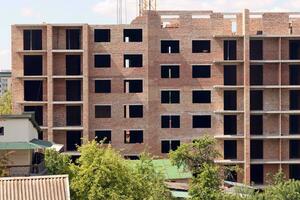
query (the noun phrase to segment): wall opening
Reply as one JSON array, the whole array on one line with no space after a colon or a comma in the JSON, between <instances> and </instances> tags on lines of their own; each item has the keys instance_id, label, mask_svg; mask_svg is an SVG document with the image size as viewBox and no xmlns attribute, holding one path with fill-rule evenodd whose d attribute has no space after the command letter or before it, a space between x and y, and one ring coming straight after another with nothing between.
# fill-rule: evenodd
<instances>
[{"instance_id":1,"label":"wall opening","mask_svg":"<svg viewBox=\"0 0 300 200\"><path fill-rule=\"evenodd\" d=\"M24 106L24 112L34 112L34 116L36 121L38 125L42 126L43 124L43 106Z\"/></svg>"},{"instance_id":2,"label":"wall opening","mask_svg":"<svg viewBox=\"0 0 300 200\"><path fill-rule=\"evenodd\" d=\"M263 40L250 40L250 60L263 60Z\"/></svg>"},{"instance_id":3,"label":"wall opening","mask_svg":"<svg viewBox=\"0 0 300 200\"><path fill-rule=\"evenodd\" d=\"M66 29L66 49L80 49L81 47L80 43L81 39L81 30L79 29Z\"/></svg>"},{"instance_id":4,"label":"wall opening","mask_svg":"<svg viewBox=\"0 0 300 200\"><path fill-rule=\"evenodd\" d=\"M99 144L101 141L105 144L111 143L111 130L98 130L100 131L95 131L95 139Z\"/></svg>"},{"instance_id":5,"label":"wall opening","mask_svg":"<svg viewBox=\"0 0 300 200\"><path fill-rule=\"evenodd\" d=\"M95 108L95 118L111 118L111 106L109 105L96 105Z\"/></svg>"},{"instance_id":6,"label":"wall opening","mask_svg":"<svg viewBox=\"0 0 300 200\"><path fill-rule=\"evenodd\" d=\"M27 101L43 101L43 81L37 80L25 80L24 83L24 100Z\"/></svg>"},{"instance_id":7,"label":"wall opening","mask_svg":"<svg viewBox=\"0 0 300 200\"><path fill-rule=\"evenodd\" d=\"M289 143L289 158L292 159L299 159L300 157L300 140L290 140Z\"/></svg>"},{"instance_id":8,"label":"wall opening","mask_svg":"<svg viewBox=\"0 0 300 200\"><path fill-rule=\"evenodd\" d=\"M300 115L289 115L289 134L300 134Z\"/></svg>"},{"instance_id":9,"label":"wall opening","mask_svg":"<svg viewBox=\"0 0 300 200\"><path fill-rule=\"evenodd\" d=\"M164 104L179 104L180 102L180 91L176 91L173 90L169 91L161 91L161 103Z\"/></svg>"},{"instance_id":10,"label":"wall opening","mask_svg":"<svg viewBox=\"0 0 300 200\"><path fill-rule=\"evenodd\" d=\"M261 164L253 164L251 165L250 166L250 181L254 183L255 184L263 184L264 182L264 166Z\"/></svg>"},{"instance_id":11,"label":"wall opening","mask_svg":"<svg viewBox=\"0 0 300 200\"><path fill-rule=\"evenodd\" d=\"M300 180L300 164L290 164L289 167L289 178L292 179L296 180Z\"/></svg>"},{"instance_id":12,"label":"wall opening","mask_svg":"<svg viewBox=\"0 0 300 200\"><path fill-rule=\"evenodd\" d=\"M211 116L209 115L194 115L193 118L193 128L211 128Z\"/></svg>"},{"instance_id":13,"label":"wall opening","mask_svg":"<svg viewBox=\"0 0 300 200\"><path fill-rule=\"evenodd\" d=\"M180 53L180 44L179 40L162 40L161 43L161 53Z\"/></svg>"},{"instance_id":14,"label":"wall opening","mask_svg":"<svg viewBox=\"0 0 300 200\"><path fill-rule=\"evenodd\" d=\"M143 105L124 105L124 118L143 118Z\"/></svg>"},{"instance_id":15,"label":"wall opening","mask_svg":"<svg viewBox=\"0 0 300 200\"><path fill-rule=\"evenodd\" d=\"M290 65L289 68L289 75L290 85L300 85L300 65Z\"/></svg>"},{"instance_id":16,"label":"wall opening","mask_svg":"<svg viewBox=\"0 0 300 200\"><path fill-rule=\"evenodd\" d=\"M224 140L224 159L237 159L237 141L235 140Z\"/></svg>"},{"instance_id":17,"label":"wall opening","mask_svg":"<svg viewBox=\"0 0 300 200\"><path fill-rule=\"evenodd\" d=\"M211 76L211 66L209 65L193 65L192 68L192 77L195 78L210 78Z\"/></svg>"},{"instance_id":18,"label":"wall opening","mask_svg":"<svg viewBox=\"0 0 300 200\"><path fill-rule=\"evenodd\" d=\"M300 110L300 90L290 90L290 110Z\"/></svg>"},{"instance_id":19,"label":"wall opening","mask_svg":"<svg viewBox=\"0 0 300 200\"><path fill-rule=\"evenodd\" d=\"M143 30L141 29L124 29L123 32L123 41L126 42L142 42L143 40Z\"/></svg>"},{"instance_id":20,"label":"wall opening","mask_svg":"<svg viewBox=\"0 0 300 200\"><path fill-rule=\"evenodd\" d=\"M225 166L225 173L224 171L225 175L224 173L225 179L226 181L237 182L237 172L238 171L234 170L235 166Z\"/></svg>"},{"instance_id":21,"label":"wall opening","mask_svg":"<svg viewBox=\"0 0 300 200\"><path fill-rule=\"evenodd\" d=\"M66 55L66 75L81 75L81 56L79 55Z\"/></svg>"},{"instance_id":22,"label":"wall opening","mask_svg":"<svg viewBox=\"0 0 300 200\"><path fill-rule=\"evenodd\" d=\"M143 80L125 80L124 83L124 93L142 93L143 91Z\"/></svg>"},{"instance_id":23,"label":"wall opening","mask_svg":"<svg viewBox=\"0 0 300 200\"><path fill-rule=\"evenodd\" d=\"M141 54L131 54L133 55L126 54L128 55L124 55L124 67L127 68L138 68L143 67L143 55Z\"/></svg>"},{"instance_id":24,"label":"wall opening","mask_svg":"<svg viewBox=\"0 0 300 200\"><path fill-rule=\"evenodd\" d=\"M124 130L124 143L126 144L130 144L143 143L143 131L141 130Z\"/></svg>"},{"instance_id":25,"label":"wall opening","mask_svg":"<svg viewBox=\"0 0 300 200\"><path fill-rule=\"evenodd\" d=\"M81 144L82 132L80 131L67 131L66 134L66 150L69 151L75 151L77 150L77 146L81 146Z\"/></svg>"},{"instance_id":26,"label":"wall opening","mask_svg":"<svg viewBox=\"0 0 300 200\"><path fill-rule=\"evenodd\" d=\"M177 149L180 145L180 140L165 140L161 141L161 153L169 153L172 149L172 151L176 151Z\"/></svg>"},{"instance_id":27,"label":"wall opening","mask_svg":"<svg viewBox=\"0 0 300 200\"><path fill-rule=\"evenodd\" d=\"M253 135L263 135L263 115L250 115L250 134Z\"/></svg>"},{"instance_id":28,"label":"wall opening","mask_svg":"<svg viewBox=\"0 0 300 200\"><path fill-rule=\"evenodd\" d=\"M224 40L224 60L236 60L237 58L237 44L236 40Z\"/></svg>"},{"instance_id":29,"label":"wall opening","mask_svg":"<svg viewBox=\"0 0 300 200\"><path fill-rule=\"evenodd\" d=\"M162 65L161 68L161 78L179 78L180 76L180 70L179 65Z\"/></svg>"},{"instance_id":30,"label":"wall opening","mask_svg":"<svg viewBox=\"0 0 300 200\"><path fill-rule=\"evenodd\" d=\"M24 30L23 33L23 49L26 50L42 50L42 30Z\"/></svg>"},{"instance_id":31,"label":"wall opening","mask_svg":"<svg viewBox=\"0 0 300 200\"><path fill-rule=\"evenodd\" d=\"M94 32L94 42L110 42L111 38L110 31L110 29L95 29Z\"/></svg>"},{"instance_id":32,"label":"wall opening","mask_svg":"<svg viewBox=\"0 0 300 200\"><path fill-rule=\"evenodd\" d=\"M263 159L263 140L251 140L250 143L250 158L253 159Z\"/></svg>"},{"instance_id":33,"label":"wall opening","mask_svg":"<svg viewBox=\"0 0 300 200\"><path fill-rule=\"evenodd\" d=\"M235 65L224 65L224 85L237 85L237 66Z\"/></svg>"},{"instance_id":34,"label":"wall opening","mask_svg":"<svg viewBox=\"0 0 300 200\"><path fill-rule=\"evenodd\" d=\"M261 65L250 65L250 85L263 85L263 66Z\"/></svg>"},{"instance_id":35,"label":"wall opening","mask_svg":"<svg viewBox=\"0 0 300 200\"><path fill-rule=\"evenodd\" d=\"M180 128L180 116L176 115L162 115L161 118L161 128Z\"/></svg>"},{"instance_id":36,"label":"wall opening","mask_svg":"<svg viewBox=\"0 0 300 200\"><path fill-rule=\"evenodd\" d=\"M250 93L250 110L263 110L263 91L261 90L251 90Z\"/></svg>"},{"instance_id":37,"label":"wall opening","mask_svg":"<svg viewBox=\"0 0 300 200\"><path fill-rule=\"evenodd\" d=\"M69 126L81 126L81 106L66 106L66 125Z\"/></svg>"},{"instance_id":38,"label":"wall opening","mask_svg":"<svg viewBox=\"0 0 300 200\"><path fill-rule=\"evenodd\" d=\"M24 55L24 76L33 76L42 75L43 73L43 56L41 55Z\"/></svg>"},{"instance_id":39,"label":"wall opening","mask_svg":"<svg viewBox=\"0 0 300 200\"><path fill-rule=\"evenodd\" d=\"M140 156L136 155L124 155L124 159L129 160L140 160Z\"/></svg>"},{"instance_id":40,"label":"wall opening","mask_svg":"<svg viewBox=\"0 0 300 200\"><path fill-rule=\"evenodd\" d=\"M193 91L192 92L192 102L195 103L211 103L211 91L207 91L201 90L197 91L195 90Z\"/></svg>"},{"instance_id":41,"label":"wall opening","mask_svg":"<svg viewBox=\"0 0 300 200\"><path fill-rule=\"evenodd\" d=\"M231 91L231 90L229 91L224 91L224 110L237 110L237 92L235 91Z\"/></svg>"},{"instance_id":42,"label":"wall opening","mask_svg":"<svg viewBox=\"0 0 300 200\"><path fill-rule=\"evenodd\" d=\"M290 60L296 60L300 59L300 40L290 40L289 43L289 56Z\"/></svg>"},{"instance_id":43,"label":"wall opening","mask_svg":"<svg viewBox=\"0 0 300 200\"><path fill-rule=\"evenodd\" d=\"M110 68L111 66L111 55L107 54L101 54L97 55L94 55L94 67L97 68Z\"/></svg>"},{"instance_id":44,"label":"wall opening","mask_svg":"<svg viewBox=\"0 0 300 200\"><path fill-rule=\"evenodd\" d=\"M210 40L193 40L192 43L192 53L210 53L211 51L211 44Z\"/></svg>"},{"instance_id":45,"label":"wall opening","mask_svg":"<svg viewBox=\"0 0 300 200\"><path fill-rule=\"evenodd\" d=\"M224 115L224 135L236 135L237 133L237 116L235 115Z\"/></svg>"},{"instance_id":46,"label":"wall opening","mask_svg":"<svg viewBox=\"0 0 300 200\"><path fill-rule=\"evenodd\" d=\"M81 80L66 80L66 100L69 101L81 101Z\"/></svg>"},{"instance_id":47,"label":"wall opening","mask_svg":"<svg viewBox=\"0 0 300 200\"><path fill-rule=\"evenodd\" d=\"M95 87L95 93L111 93L111 80L96 80L94 81Z\"/></svg>"}]
</instances>

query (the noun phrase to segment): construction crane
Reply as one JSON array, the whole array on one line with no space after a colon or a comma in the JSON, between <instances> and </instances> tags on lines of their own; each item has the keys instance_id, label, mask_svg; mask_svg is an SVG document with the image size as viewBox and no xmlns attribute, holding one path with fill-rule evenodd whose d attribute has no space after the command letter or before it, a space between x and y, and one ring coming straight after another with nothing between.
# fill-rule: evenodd
<instances>
[{"instance_id":1,"label":"construction crane","mask_svg":"<svg viewBox=\"0 0 300 200\"><path fill-rule=\"evenodd\" d=\"M143 11L148 10L156 10L157 5L156 0L138 0L139 2L139 15L141 16L143 15Z\"/></svg>"}]
</instances>

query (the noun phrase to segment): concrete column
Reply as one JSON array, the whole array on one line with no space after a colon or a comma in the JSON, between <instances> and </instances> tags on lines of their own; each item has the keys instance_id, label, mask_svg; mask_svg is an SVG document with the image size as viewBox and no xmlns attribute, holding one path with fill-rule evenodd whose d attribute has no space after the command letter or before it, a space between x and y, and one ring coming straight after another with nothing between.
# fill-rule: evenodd
<instances>
[{"instance_id":1,"label":"concrete column","mask_svg":"<svg viewBox=\"0 0 300 200\"><path fill-rule=\"evenodd\" d=\"M82 47L84 52L82 57L83 63L82 69L83 77L82 90L83 88L82 96L83 104L82 108L83 124L83 138L86 139L90 139L89 134L89 61L88 63L89 57L89 28L87 24L84 24L82 28Z\"/></svg>"},{"instance_id":2,"label":"concrete column","mask_svg":"<svg viewBox=\"0 0 300 200\"><path fill-rule=\"evenodd\" d=\"M245 9L243 13L243 24L244 46L244 163L244 180L245 184L250 184L250 70L249 51L250 47L249 46L249 10Z\"/></svg>"},{"instance_id":3,"label":"concrete column","mask_svg":"<svg viewBox=\"0 0 300 200\"><path fill-rule=\"evenodd\" d=\"M47 117L48 135L48 139L49 141L53 141L53 96L53 55L52 50L53 42L53 28L51 25L47 25L47 57L46 55L47 59Z\"/></svg>"}]
</instances>

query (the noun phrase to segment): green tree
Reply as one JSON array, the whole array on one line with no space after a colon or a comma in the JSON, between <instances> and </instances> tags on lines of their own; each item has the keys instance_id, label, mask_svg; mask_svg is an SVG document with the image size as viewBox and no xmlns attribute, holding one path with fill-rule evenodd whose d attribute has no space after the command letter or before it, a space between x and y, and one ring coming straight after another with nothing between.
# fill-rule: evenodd
<instances>
[{"instance_id":1,"label":"green tree","mask_svg":"<svg viewBox=\"0 0 300 200\"><path fill-rule=\"evenodd\" d=\"M53 149L46 149L45 154L45 166L47 170L47 173L51 175L63 174L67 174L71 175L70 167L71 161L70 163L70 158L68 155L62 154Z\"/></svg>"},{"instance_id":2,"label":"green tree","mask_svg":"<svg viewBox=\"0 0 300 200\"><path fill-rule=\"evenodd\" d=\"M8 175L7 172L7 166L10 162L9 157L9 155L13 154L15 152L10 152L6 153L2 155L0 155L0 177L3 177Z\"/></svg>"},{"instance_id":3,"label":"green tree","mask_svg":"<svg viewBox=\"0 0 300 200\"><path fill-rule=\"evenodd\" d=\"M0 115L11 114L12 112L12 96L10 91L6 91L0 98Z\"/></svg>"}]
</instances>

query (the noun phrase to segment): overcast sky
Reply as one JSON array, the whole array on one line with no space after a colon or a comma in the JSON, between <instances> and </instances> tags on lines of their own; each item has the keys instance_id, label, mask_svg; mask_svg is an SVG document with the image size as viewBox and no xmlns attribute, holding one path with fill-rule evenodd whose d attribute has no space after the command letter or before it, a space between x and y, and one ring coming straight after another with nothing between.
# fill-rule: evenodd
<instances>
[{"instance_id":1,"label":"overcast sky","mask_svg":"<svg viewBox=\"0 0 300 200\"><path fill-rule=\"evenodd\" d=\"M1 4L0 11L0 70L6 69L10 69L11 62L10 51L11 46L10 33L10 24L29 23L40 23L44 22L51 23L79 23L102 24L109 24L116 23L116 16L117 0L7 0ZM225 11L241 11L245 8L257 11L300 11L300 0L157 0L158 9L163 10L202 10ZM137 0L126 0L127 16L127 23L137 14Z\"/></svg>"}]
</instances>

